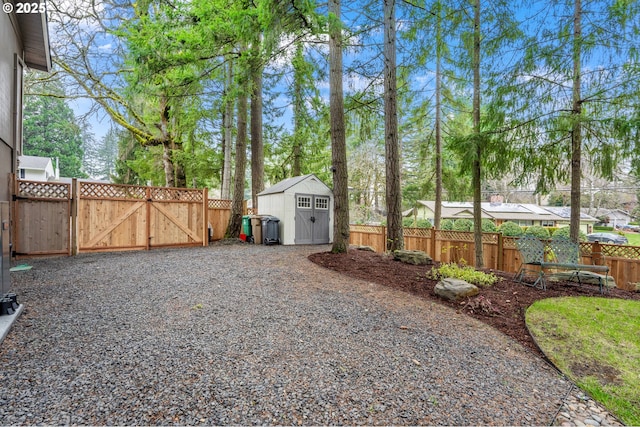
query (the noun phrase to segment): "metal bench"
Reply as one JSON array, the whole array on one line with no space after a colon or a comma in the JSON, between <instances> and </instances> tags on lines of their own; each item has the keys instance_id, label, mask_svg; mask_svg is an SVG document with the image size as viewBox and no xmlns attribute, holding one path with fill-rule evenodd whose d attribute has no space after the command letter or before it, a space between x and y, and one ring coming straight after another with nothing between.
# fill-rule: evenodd
<instances>
[{"instance_id":1,"label":"metal bench","mask_svg":"<svg viewBox=\"0 0 640 427\"><path fill-rule=\"evenodd\" d=\"M580 246L565 237L556 237L551 240L548 251L545 257L545 246L543 242L534 236L523 236L516 241L516 245L523 258L520 268L515 278L519 282L527 284L523 278L528 274L534 274L538 276L531 286L546 290L546 269L554 269L569 270L570 274L567 280L577 279L578 283L582 284L580 273L584 271L597 272L605 272L605 278L598 276L599 291L603 293L608 281L609 266L605 265L581 263ZM600 255L599 259L604 262L604 258Z\"/></svg>"}]
</instances>

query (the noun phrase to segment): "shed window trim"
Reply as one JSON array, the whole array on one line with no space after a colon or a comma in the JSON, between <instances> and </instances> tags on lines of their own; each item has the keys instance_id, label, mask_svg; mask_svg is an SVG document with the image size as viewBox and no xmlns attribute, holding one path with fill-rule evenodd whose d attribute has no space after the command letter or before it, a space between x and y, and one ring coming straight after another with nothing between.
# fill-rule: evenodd
<instances>
[{"instance_id":1,"label":"shed window trim","mask_svg":"<svg viewBox=\"0 0 640 427\"><path fill-rule=\"evenodd\" d=\"M311 197L309 196L297 196L297 207L301 209L310 209L312 208L311 201Z\"/></svg>"},{"instance_id":2,"label":"shed window trim","mask_svg":"<svg viewBox=\"0 0 640 427\"><path fill-rule=\"evenodd\" d=\"M329 208L329 198L327 197L317 197L315 200L315 209L322 210L328 210Z\"/></svg>"}]
</instances>

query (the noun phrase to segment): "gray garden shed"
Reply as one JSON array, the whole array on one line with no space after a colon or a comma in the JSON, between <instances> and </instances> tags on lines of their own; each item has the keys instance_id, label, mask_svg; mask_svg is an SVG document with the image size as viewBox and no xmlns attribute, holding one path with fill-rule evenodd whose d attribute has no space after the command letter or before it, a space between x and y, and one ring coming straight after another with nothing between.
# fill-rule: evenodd
<instances>
[{"instance_id":1,"label":"gray garden shed","mask_svg":"<svg viewBox=\"0 0 640 427\"><path fill-rule=\"evenodd\" d=\"M258 215L273 215L280 220L279 226L280 242L285 245L300 244L324 244L333 242L333 224L334 220L333 209L333 191L314 174L308 174L283 180L258 194Z\"/></svg>"}]
</instances>

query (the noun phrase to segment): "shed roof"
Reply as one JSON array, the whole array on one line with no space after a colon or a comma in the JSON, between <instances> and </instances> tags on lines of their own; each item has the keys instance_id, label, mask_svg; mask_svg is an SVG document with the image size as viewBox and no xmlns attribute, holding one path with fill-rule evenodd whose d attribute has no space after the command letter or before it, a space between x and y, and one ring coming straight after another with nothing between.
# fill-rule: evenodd
<instances>
[{"instance_id":1,"label":"shed roof","mask_svg":"<svg viewBox=\"0 0 640 427\"><path fill-rule=\"evenodd\" d=\"M321 184L327 188L330 188L325 184L314 174L308 174L304 175L285 179L264 190L257 195L261 196L271 194L283 193L290 188L308 179L314 180Z\"/></svg>"}]
</instances>

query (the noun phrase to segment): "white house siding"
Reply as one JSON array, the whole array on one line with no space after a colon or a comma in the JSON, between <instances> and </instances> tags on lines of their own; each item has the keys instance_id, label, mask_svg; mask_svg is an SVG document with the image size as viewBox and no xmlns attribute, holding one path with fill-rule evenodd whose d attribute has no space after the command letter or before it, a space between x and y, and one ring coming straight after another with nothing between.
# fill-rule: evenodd
<instances>
[{"instance_id":1,"label":"white house siding","mask_svg":"<svg viewBox=\"0 0 640 427\"><path fill-rule=\"evenodd\" d=\"M16 72L16 53L22 51L16 26L12 15L2 12L0 16L0 180L0 201L9 201L9 196L6 181L9 173L15 173L15 160L17 155L16 151L20 149L17 142L19 139L15 132L18 124L13 121L20 116L15 114L17 108L22 108L18 98L21 94L15 90L22 87L22 72Z\"/></svg>"}]
</instances>

